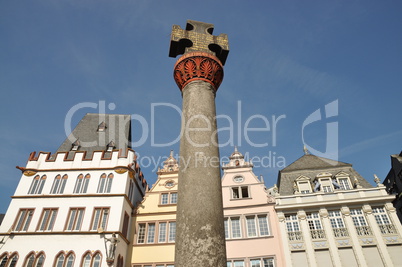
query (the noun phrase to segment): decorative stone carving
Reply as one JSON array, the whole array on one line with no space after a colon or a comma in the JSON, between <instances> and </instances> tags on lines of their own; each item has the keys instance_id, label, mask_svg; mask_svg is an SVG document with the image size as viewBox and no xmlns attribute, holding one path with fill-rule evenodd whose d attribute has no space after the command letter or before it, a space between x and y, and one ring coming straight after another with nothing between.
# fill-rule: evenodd
<instances>
[{"instance_id":1,"label":"decorative stone carving","mask_svg":"<svg viewBox=\"0 0 402 267\"><path fill-rule=\"evenodd\" d=\"M370 205L363 205L362 208L363 212L367 214L371 214L372 213L372 209Z\"/></svg>"},{"instance_id":2,"label":"decorative stone carving","mask_svg":"<svg viewBox=\"0 0 402 267\"><path fill-rule=\"evenodd\" d=\"M285 216L283 212L278 212L277 215L280 222L286 221L285 220Z\"/></svg>"},{"instance_id":3,"label":"decorative stone carving","mask_svg":"<svg viewBox=\"0 0 402 267\"><path fill-rule=\"evenodd\" d=\"M208 53L202 52L194 52L186 54L179 58L174 67L174 78L180 90L183 90L186 85L192 81L201 80L205 81L209 83L214 87L216 92L219 87L224 77L223 67L218 58Z\"/></svg>"},{"instance_id":4,"label":"decorative stone carving","mask_svg":"<svg viewBox=\"0 0 402 267\"><path fill-rule=\"evenodd\" d=\"M392 203L387 203L384 205L386 210L390 212L396 212L396 210Z\"/></svg>"},{"instance_id":5,"label":"decorative stone carving","mask_svg":"<svg viewBox=\"0 0 402 267\"><path fill-rule=\"evenodd\" d=\"M349 207L342 207L341 209L341 213L345 216L349 216L350 215L350 211Z\"/></svg>"},{"instance_id":6,"label":"decorative stone carving","mask_svg":"<svg viewBox=\"0 0 402 267\"><path fill-rule=\"evenodd\" d=\"M319 211L319 215L323 218L327 218L329 214L328 213L327 209L321 208Z\"/></svg>"},{"instance_id":7,"label":"decorative stone carving","mask_svg":"<svg viewBox=\"0 0 402 267\"><path fill-rule=\"evenodd\" d=\"M306 215L305 211L299 211L298 210L297 215L300 220L305 220L306 219Z\"/></svg>"}]
</instances>

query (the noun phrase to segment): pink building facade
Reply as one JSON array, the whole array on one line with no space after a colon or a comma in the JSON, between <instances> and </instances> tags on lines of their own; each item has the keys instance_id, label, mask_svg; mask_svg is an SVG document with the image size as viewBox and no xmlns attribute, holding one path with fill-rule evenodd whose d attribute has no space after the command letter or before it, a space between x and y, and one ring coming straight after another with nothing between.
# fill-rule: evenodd
<instances>
[{"instance_id":1,"label":"pink building facade","mask_svg":"<svg viewBox=\"0 0 402 267\"><path fill-rule=\"evenodd\" d=\"M243 155L236 150L230 157L230 162L223 166L224 173L222 179L222 187L225 224L226 246L227 251L228 267L260 267L285 266L283 247L279 227L279 222L274 208L275 204L275 198L267 193L262 177L259 179L253 172L253 165L245 161Z\"/></svg>"}]
</instances>

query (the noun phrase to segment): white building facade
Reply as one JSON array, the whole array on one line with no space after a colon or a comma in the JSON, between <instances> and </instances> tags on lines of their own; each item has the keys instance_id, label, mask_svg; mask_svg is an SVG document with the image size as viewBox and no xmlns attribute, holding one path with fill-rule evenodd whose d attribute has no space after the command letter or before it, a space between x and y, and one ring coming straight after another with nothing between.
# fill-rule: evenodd
<instances>
[{"instance_id":1,"label":"white building facade","mask_svg":"<svg viewBox=\"0 0 402 267\"><path fill-rule=\"evenodd\" d=\"M385 188L377 179L377 187L372 186L352 168L352 165L321 158L307 154L279 172L278 183L279 193L276 197L277 203L276 208L280 224L280 228L283 238L287 266L373 266L402 266L399 255L402 251L401 226L392 203L394 196L390 196L386 193Z\"/></svg>"},{"instance_id":2,"label":"white building facade","mask_svg":"<svg viewBox=\"0 0 402 267\"><path fill-rule=\"evenodd\" d=\"M135 153L129 146L129 138L123 143L124 135L128 137L130 125L123 124L116 126L111 125L124 115L106 115L90 114L85 116L73 132L74 141L66 140L56 154L45 153L31 154L26 167L20 167L22 174L20 181L0 228L0 263L1 267L27 266L31 267L52 266L62 267L83 266L123 266L131 260L126 258L130 242L130 227L133 211L137 203L141 201L147 188L146 182L136 161ZM96 141L104 138L105 142L99 142L89 148L84 146L90 136L96 136ZM112 131L116 134L112 140L108 140ZM79 130L88 129L89 134ZM116 136L120 130L123 136ZM65 151L64 144L71 151Z\"/></svg>"}]
</instances>

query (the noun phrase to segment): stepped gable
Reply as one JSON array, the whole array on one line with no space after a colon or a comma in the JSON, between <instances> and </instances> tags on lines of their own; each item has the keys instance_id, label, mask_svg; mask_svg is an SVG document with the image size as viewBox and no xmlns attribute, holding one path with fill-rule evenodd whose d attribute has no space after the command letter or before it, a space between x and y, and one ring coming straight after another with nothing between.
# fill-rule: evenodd
<instances>
[{"instance_id":1,"label":"stepped gable","mask_svg":"<svg viewBox=\"0 0 402 267\"><path fill-rule=\"evenodd\" d=\"M105 151L105 156L106 158L111 152L115 150L127 151L127 148L131 148L131 115L111 114L107 114L87 113L81 120L75 128L58 149L55 154L62 152L69 152L67 159L73 159L75 152L86 151L85 158L88 159L92 157L93 152L98 151Z\"/></svg>"},{"instance_id":2,"label":"stepped gable","mask_svg":"<svg viewBox=\"0 0 402 267\"><path fill-rule=\"evenodd\" d=\"M353 169L352 164L342 162L324 158L309 154L305 154L294 162L289 165L280 171L279 170L278 176L277 185L279 189L279 195L293 195L293 191L294 181L301 175L307 176L312 180L319 174L325 172L331 173L333 175L343 172L347 173L352 181L356 178L359 184L362 188L372 188L373 186L356 171Z\"/></svg>"}]
</instances>

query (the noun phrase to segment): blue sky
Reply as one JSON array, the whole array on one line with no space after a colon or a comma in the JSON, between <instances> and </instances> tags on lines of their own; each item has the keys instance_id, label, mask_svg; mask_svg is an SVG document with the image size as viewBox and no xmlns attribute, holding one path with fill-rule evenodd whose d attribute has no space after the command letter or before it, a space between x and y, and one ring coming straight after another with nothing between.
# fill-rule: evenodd
<instances>
[{"instance_id":1,"label":"blue sky","mask_svg":"<svg viewBox=\"0 0 402 267\"><path fill-rule=\"evenodd\" d=\"M217 114L229 116L233 121L234 132L222 129L219 136L221 143L228 143L220 149L221 156L229 156L237 143L242 153L248 152L251 157L265 158L264 166L254 168L256 175L263 175L268 187L276 182L278 170L303 155L302 131L306 144L318 151L326 151L327 123L338 123L339 161L351 163L358 172L372 183L374 173L383 179L390 169L390 154L399 153L402 148L402 126L400 122L400 110L402 95L402 38L400 32L402 25L402 3L398 1L127 1L84 0L70 1L41 0L37 1L0 1L0 86L3 102L0 108L1 140L0 213L5 213L22 173L15 166L24 166L31 151L45 151L54 152L65 139L64 123L66 115L72 107L80 103L114 103L115 108L106 112L141 116L150 124L154 120L154 143L169 143L179 135L180 116L171 106L181 107L181 95L172 77L172 70L176 59L168 57L170 34L173 23L185 28L187 18L215 24L214 34L227 33L229 38L230 51L225 67L225 78L216 96ZM147 140L134 149L143 157L143 171L150 185L157 180L153 165L146 167L148 159L168 156L170 149L179 152L179 144L159 147L152 145L150 130ZM307 117L318 109L325 110L325 105L337 101L337 116L323 119L301 128ZM248 128L265 128L263 117L270 123L270 131L249 132L246 137L243 131L247 119L258 115L260 119L251 119ZM138 121L133 120L133 141L139 141L144 130ZM73 114L73 126L88 112L100 112L92 108L84 108ZM273 132L271 116L282 117ZM219 127L230 127L229 120L218 119ZM257 147L250 142L269 145ZM152 104L160 105L151 112Z\"/></svg>"}]
</instances>

